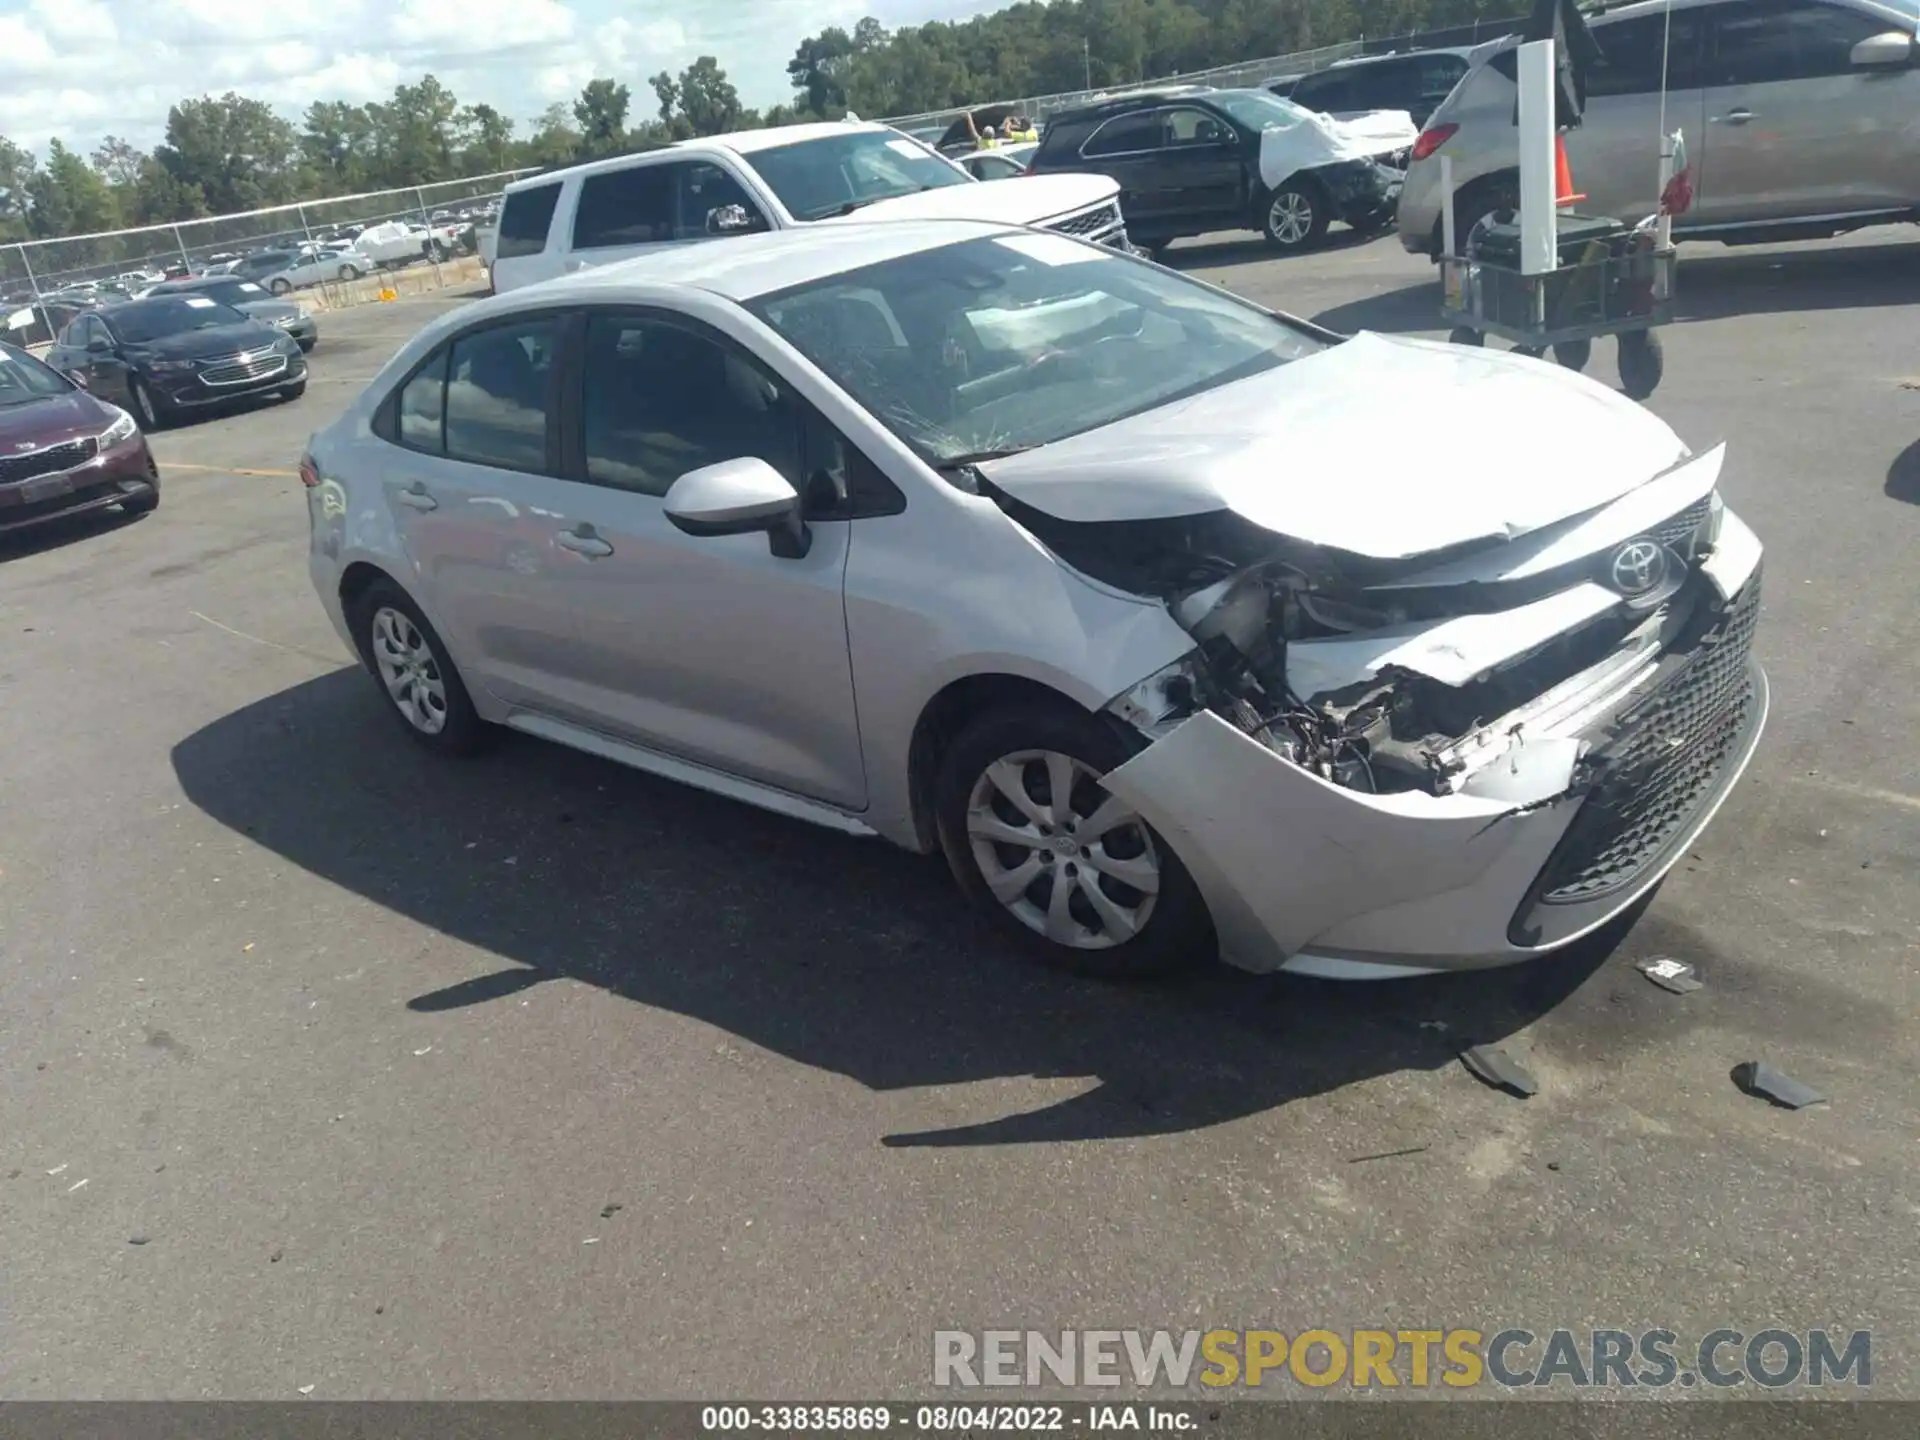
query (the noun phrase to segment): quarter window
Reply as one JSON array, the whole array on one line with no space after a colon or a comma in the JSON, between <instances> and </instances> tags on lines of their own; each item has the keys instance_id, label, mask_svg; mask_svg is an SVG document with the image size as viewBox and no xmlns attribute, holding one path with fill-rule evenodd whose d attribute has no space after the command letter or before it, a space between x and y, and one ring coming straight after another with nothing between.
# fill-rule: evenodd
<instances>
[{"instance_id":1,"label":"quarter window","mask_svg":"<svg viewBox=\"0 0 1920 1440\"><path fill-rule=\"evenodd\" d=\"M539 254L544 250L561 187L557 181L550 184L535 186L508 194L503 205L496 242L496 259L514 258Z\"/></svg>"},{"instance_id":2,"label":"quarter window","mask_svg":"<svg viewBox=\"0 0 1920 1440\"><path fill-rule=\"evenodd\" d=\"M443 452L444 444L443 426L447 353L444 347L402 387L397 402L397 430L399 442L409 447L437 454Z\"/></svg>"},{"instance_id":3,"label":"quarter window","mask_svg":"<svg viewBox=\"0 0 1920 1440\"><path fill-rule=\"evenodd\" d=\"M538 471L546 469L548 395L559 326L551 317L491 327L459 337L451 346L444 404L445 452L450 458L508 469Z\"/></svg>"}]
</instances>

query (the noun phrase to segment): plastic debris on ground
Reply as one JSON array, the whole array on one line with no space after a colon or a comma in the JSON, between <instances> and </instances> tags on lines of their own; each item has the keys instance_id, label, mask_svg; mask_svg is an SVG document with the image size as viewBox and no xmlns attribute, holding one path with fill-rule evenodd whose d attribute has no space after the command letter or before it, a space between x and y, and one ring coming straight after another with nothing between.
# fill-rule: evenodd
<instances>
[{"instance_id":1,"label":"plastic debris on ground","mask_svg":"<svg viewBox=\"0 0 1920 1440\"><path fill-rule=\"evenodd\" d=\"M1822 1093L1763 1062L1749 1061L1735 1066L1731 1074L1733 1082L1743 1093L1766 1100L1778 1107L1795 1110L1813 1105L1827 1103L1827 1097Z\"/></svg>"},{"instance_id":2,"label":"plastic debris on ground","mask_svg":"<svg viewBox=\"0 0 1920 1440\"><path fill-rule=\"evenodd\" d=\"M1498 1047L1482 1045L1463 1051L1460 1059L1469 1072L1492 1088L1504 1090L1520 1098L1530 1098L1538 1092L1538 1084L1532 1074Z\"/></svg>"},{"instance_id":3,"label":"plastic debris on ground","mask_svg":"<svg viewBox=\"0 0 1920 1440\"><path fill-rule=\"evenodd\" d=\"M1642 961L1637 967L1654 985L1677 994L1689 994L1702 988L1702 983L1697 977L1693 966L1669 957L1661 956Z\"/></svg>"}]
</instances>

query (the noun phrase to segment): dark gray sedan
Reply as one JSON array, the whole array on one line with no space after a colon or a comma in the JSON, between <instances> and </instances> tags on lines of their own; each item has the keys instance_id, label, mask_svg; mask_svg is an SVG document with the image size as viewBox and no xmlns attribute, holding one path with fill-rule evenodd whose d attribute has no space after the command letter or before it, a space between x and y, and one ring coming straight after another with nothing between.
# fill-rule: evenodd
<instances>
[{"instance_id":1,"label":"dark gray sedan","mask_svg":"<svg viewBox=\"0 0 1920 1440\"><path fill-rule=\"evenodd\" d=\"M274 297L261 285L237 276L221 275L192 277L160 283L147 292L148 297L175 294L199 294L242 311L250 317L280 329L296 341L303 352L313 350L318 338L317 321L304 307L295 302Z\"/></svg>"}]
</instances>

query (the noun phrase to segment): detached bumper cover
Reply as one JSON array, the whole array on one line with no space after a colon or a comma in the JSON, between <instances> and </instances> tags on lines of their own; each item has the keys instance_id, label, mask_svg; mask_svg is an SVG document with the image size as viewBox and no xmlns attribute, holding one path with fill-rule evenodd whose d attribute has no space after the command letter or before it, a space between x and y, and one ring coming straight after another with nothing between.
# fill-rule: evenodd
<instances>
[{"instance_id":1,"label":"detached bumper cover","mask_svg":"<svg viewBox=\"0 0 1920 1440\"><path fill-rule=\"evenodd\" d=\"M1340 787L1286 761L1211 712L1195 715L1107 776L1104 784L1150 822L1186 865L1210 905L1224 958L1249 970L1292 969L1356 977L1477 968L1523 960L1569 943L1626 910L1660 880L1709 822L1742 774L1759 742L1768 711L1767 679L1749 652L1759 605L1757 552L1752 570L1697 644L1668 658L1650 681L1579 738L1583 755L1571 784L1557 784L1541 799L1502 799L1491 784L1449 795L1410 792L1376 795ZM1529 766L1566 776L1572 742L1562 736L1517 744L1498 764L1527 793Z\"/></svg>"}]
</instances>

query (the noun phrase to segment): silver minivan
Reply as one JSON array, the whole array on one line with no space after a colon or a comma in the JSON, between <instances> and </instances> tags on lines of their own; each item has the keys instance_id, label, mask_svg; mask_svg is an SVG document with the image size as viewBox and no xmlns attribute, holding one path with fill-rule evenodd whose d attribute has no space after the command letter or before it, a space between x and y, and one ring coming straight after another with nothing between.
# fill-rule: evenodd
<instances>
[{"instance_id":1,"label":"silver minivan","mask_svg":"<svg viewBox=\"0 0 1920 1440\"><path fill-rule=\"evenodd\" d=\"M1656 208L1661 127L1682 132L1695 186L1692 207L1675 222L1679 234L1734 243L1824 237L1866 225L1913 219L1920 204L1920 148L1914 131L1920 112L1920 70L1916 70L1916 5L1872 0L1671 0L1639 0L1587 16L1605 58L1590 69L1584 123L1566 135L1569 161L1582 212L1637 220ZM1476 49L1473 67L1433 115L1415 148L1400 202L1398 228L1406 250L1437 255L1440 231L1440 156L1451 157L1459 223L1517 204L1515 36Z\"/></svg>"}]
</instances>

